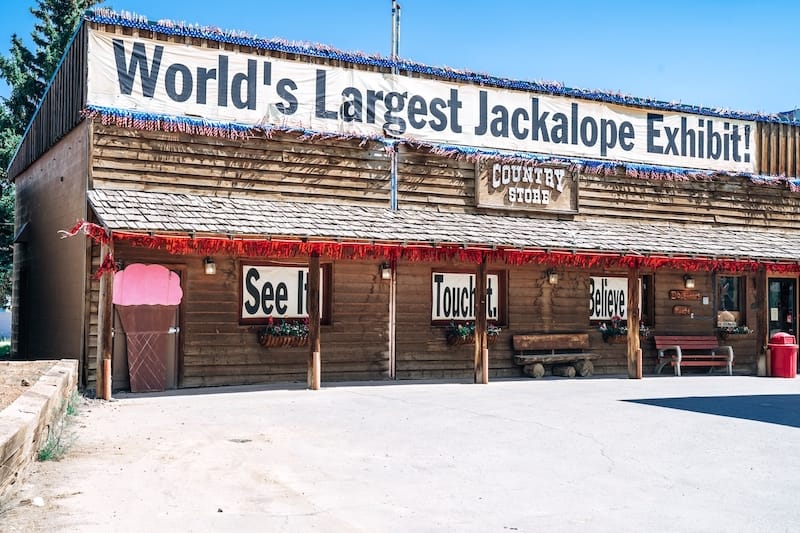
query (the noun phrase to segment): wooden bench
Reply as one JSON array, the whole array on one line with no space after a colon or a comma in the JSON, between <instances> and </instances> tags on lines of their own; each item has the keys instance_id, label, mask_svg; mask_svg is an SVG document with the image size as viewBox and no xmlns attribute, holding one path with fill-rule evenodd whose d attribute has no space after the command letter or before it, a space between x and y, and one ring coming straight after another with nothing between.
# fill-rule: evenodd
<instances>
[{"instance_id":1,"label":"wooden bench","mask_svg":"<svg viewBox=\"0 0 800 533\"><path fill-rule=\"evenodd\" d=\"M659 374L665 365L672 365L676 376L681 376L681 366L690 366L727 367L728 375L732 375L732 368L734 357L733 349L729 346L720 346L716 336L684 335L654 335L654 339L658 354L658 362L654 373Z\"/></svg>"},{"instance_id":2,"label":"wooden bench","mask_svg":"<svg viewBox=\"0 0 800 533\"><path fill-rule=\"evenodd\" d=\"M570 377L577 375L584 377L592 375L594 369L592 361L600 356L586 351L589 347L589 333L551 333L549 334L521 334L512 336L515 363L523 366L523 372L527 375L537 378L543 377L545 373L545 365L552 365L552 374Z\"/></svg>"}]
</instances>

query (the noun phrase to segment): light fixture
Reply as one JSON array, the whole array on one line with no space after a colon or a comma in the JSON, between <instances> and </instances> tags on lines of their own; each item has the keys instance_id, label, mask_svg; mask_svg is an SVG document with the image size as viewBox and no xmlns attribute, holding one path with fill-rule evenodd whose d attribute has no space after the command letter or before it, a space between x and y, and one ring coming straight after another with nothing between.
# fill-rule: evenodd
<instances>
[{"instance_id":1,"label":"light fixture","mask_svg":"<svg viewBox=\"0 0 800 533\"><path fill-rule=\"evenodd\" d=\"M550 285L557 285L558 283L558 273L553 269L548 269L546 272L546 276Z\"/></svg>"},{"instance_id":2,"label":"light fixture","mask_svg":"<svg viewBox=\"0 0 800 533\"><path fill-rule=\"evenodd\" d=\"M684 285L686 289L694 289L695 287L695 281L693 277L688 274L684 276Z\"/></svg>"},{"instance_id":3,"label":"light fixture","mask_svg":"<svg viewBox=\"0 0 800 533\"><path fill-rule=\"evenodd\" d=\"M392 270L391 266L388 262L384 262L379 265L380 276L382 280L390 280L392 276Z\"/></svg>"},{"instance_id":4,"label":"light fixture","mask_svg":"<svg viewBox=\"0 0 800 533\"><path fill-rule=\"evenodd\" d=\"M206 275L216 275L216 265L212 258L206 257L203 261L204 267L204 271Z\"/></svg>"}]
</instances>

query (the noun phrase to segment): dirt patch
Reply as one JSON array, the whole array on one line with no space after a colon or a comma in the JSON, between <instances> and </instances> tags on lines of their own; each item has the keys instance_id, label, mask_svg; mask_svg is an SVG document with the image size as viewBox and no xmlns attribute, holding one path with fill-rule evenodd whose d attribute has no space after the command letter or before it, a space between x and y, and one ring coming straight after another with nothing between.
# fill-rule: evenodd
<instances>
[{"instance_id":1,"label":"dirt patch","mask_svg":"<svg viewBox=\"0 0 800 533\"><path fill-rule=\"evenodd\" d=\"M44 360L40 361L0 361L0 412L18 397L23 394L38 381L39 377L45 373L58 362L51 360Z\"/></svg>"}]
</instances>

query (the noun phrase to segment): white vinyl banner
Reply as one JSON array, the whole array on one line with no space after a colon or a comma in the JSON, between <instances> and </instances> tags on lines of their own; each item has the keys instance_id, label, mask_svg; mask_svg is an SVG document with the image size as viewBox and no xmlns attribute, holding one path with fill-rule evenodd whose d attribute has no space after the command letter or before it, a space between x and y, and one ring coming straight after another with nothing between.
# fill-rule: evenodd
<instances>
[{"instance_id":1,"label":"white vinyl banner","mask_svg":"<svg viewBox=\"0 0 800 533\"><path fill-rule=\"evenodd\" d=\"M632 107L529 92L442 81L413 78L221 50L90 31L89 42L88 105L166 115L199 117L208 120L256 126L297 127L319 132L416 139L425 142L679 167L741 172L755 171L755 122Z\"/></svg>"}]
</instances>

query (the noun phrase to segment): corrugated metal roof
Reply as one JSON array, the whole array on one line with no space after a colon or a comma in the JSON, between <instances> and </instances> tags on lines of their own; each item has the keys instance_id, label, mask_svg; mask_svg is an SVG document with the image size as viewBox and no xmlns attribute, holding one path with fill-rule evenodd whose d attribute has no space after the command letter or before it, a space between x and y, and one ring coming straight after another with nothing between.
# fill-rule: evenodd
<instances>
[{"instance_id":1,"label":"corrugated metal roof","mask_svg":"<svg viewBox=\"0 0 800 533\"><path fill-rule=\"evenodd\" d=\"M790 232L675 224L565 220L474 214L445 213L430 211L363 207L346 205L283 202L260 199L210 196L124 190L93 190L88 193L90 202L101 222L111 230L150 233L194 233L242 236L335 239L362 241L453 244L472 246L493 246L505 248L606 252L620 254L658 255L784 261L800 260L800 232Z\"/></svg>"}]
</instances>

